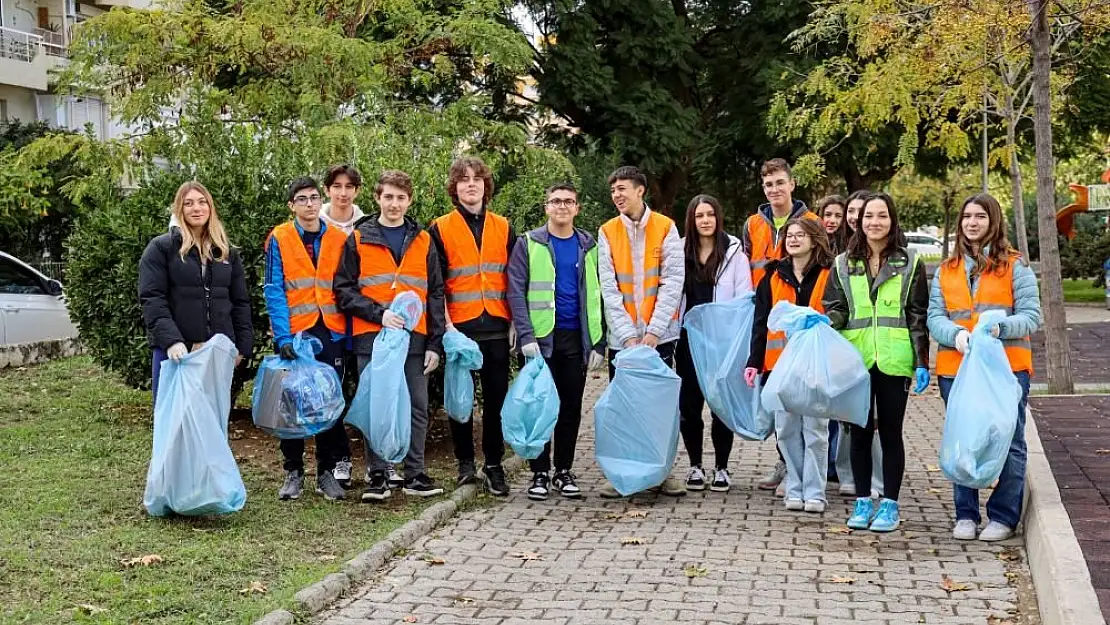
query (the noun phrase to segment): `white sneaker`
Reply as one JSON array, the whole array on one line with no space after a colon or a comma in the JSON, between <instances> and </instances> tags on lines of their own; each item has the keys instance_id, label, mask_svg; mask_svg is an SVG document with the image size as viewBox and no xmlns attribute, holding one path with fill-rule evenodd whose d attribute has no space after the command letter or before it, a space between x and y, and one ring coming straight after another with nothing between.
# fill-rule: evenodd
<instances>
[{"instance_id":1,"label":"white sneaker","mask_svg":"<svg viewBox=\"0 0 1110 625\"><path fill-rule=\"evenodd\" d=\"M976 523L969 519L959 519L955 525L952 534L954 539L959 540L975 540L978 528Z\"/></svg>"},{"instance_id":2,"label":"white sneaker","mask_svg":"<svg viewBox=\"0 0 1110 625\"><path fill-rule=\"evenodd\" d=\"M838 489L838 493L842 496L855 497L855 485L852 483L841 483Z\"/></svg>"},{"instance_id":3,"label":"white sneaker","mask_svg":"<svg viewBox=\"0 0 1110 625\"><path fill-rule=\"evenodd\" d=\"M803 500L794 498L788 498L784 500L785 509L793 511L802 511L805 507Z\"/></svg>"},{"instance_id":4,"label":"white sneaker","mask_svg":"<svg viewBox=\"0 0 1110 625\"><path fill-rule=\"evenodd\" d=\"M333 476L339 484L345 488L350 488L351 482L352 470L353 466L349 459L344 459L336 462L333 471Z\"/></svg>"},{"instance_id":5,"label":"white sneaker","mask_svg":"<svg viewBox=\"0 0 1110 625\"><path fill-rule=\"evenodd\" d=\"M392 488L399 488L403 486L405 482L404 478L399 474L392 465L386 471L388 484Z\"/></svg>"},{"instance_id":6,"label":"white sneaker","mask_svg":"<svg viewBox=\"0 0 1110 625\"><path fill-rule=\"evenodd\" d=\"M689 470L686 476L685 481L686 488L691 491L701 491L705 489L706 485L706 476L703 470L700 466L692 466Z\"/></svg>"},{"instance_id":7,"label":"white sneaker","mask_svg":"<svg viewBox=\"0 0 1110 625\"><path fill-rule=\"evenodd\" d=\"M1011 538L1014 534L1014 529L1000 523L994 521L990 521L979 535L979 541L992 542L1002 541Z\"/></svg>"},{"instance_id":8,"label":"white sneaker","mask_svg":"<svg viewBox=\"0 0 1110 625\"><path fill-rule=\"evenodd\" d=\"M808 500L804 502L804 511L810 513L823 513L826 509L826 502L822 500L813 499L815 500Z\"/></svg>"},{"instance_id":9,"label":"white sneaker","mask_svg":"<svg viewBox=\"0 0 1110 625\"><path fill-rule=\"evenodd\" d=\"M728 492L731 486L729 474L727 469L717 469L714 474L714 478L710 485L710 490L714 492Z\"/></svg>"}]
</instances>

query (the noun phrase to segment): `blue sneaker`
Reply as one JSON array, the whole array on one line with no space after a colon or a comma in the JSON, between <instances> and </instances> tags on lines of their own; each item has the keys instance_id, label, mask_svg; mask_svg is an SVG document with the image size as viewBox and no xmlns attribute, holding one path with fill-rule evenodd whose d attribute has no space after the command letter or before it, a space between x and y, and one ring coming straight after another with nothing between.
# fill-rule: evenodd
<instances>
[{"instance_id":1,"label":"blue sneaker","mask_svg":"<svg viewBox=\"0 0 1110 625\"><path fill-rule=\"evenodd\" d=\"M899 507L897 502L889 499L883 499L880 504L878 512L870 526L871 532L892 532L900 526Z\"/></svg>"},{"instance_id":2,"label":"blue sneaker","mask_svg":"<svg viewBox=\"0 0 1110 625\"><path fill-rule=\"evenodd\" d=\"M852 529L863 530L868 529L873 513L873 501L869 498L857 498L853 513L847 522L847 526Z\"/></svg>"}]
</instances>

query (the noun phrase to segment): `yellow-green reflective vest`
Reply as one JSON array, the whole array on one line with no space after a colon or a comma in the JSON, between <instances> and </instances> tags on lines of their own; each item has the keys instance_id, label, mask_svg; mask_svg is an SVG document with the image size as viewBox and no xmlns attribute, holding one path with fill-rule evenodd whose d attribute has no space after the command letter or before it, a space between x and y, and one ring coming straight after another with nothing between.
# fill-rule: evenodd
<instances>
[{"instance_id":1,"label":"yellow-green reflective vest","mask_svg":"<svg viewBox=\"0 0 1110 625\"><path fill-rule=\"evenodd\" d=\"M528 244L529 268L529 284L526 298L531 322L537 339L546 337L554 331L556 319L555 306L555 269L553 253L547 245L536 242L530 237L526 237ZM586 291L585 295L586 325L591 345L596 345L602 338L602 315L601 298L597 266L597 248L595 247L585 254L585 275Z\"/></svg>"},{"instance_id":2,"label":"yellow-green reflective vest","mask_svg":"<svg viewBox=\"0 0 1110 625\"><path fill-rule=\"evenodd\" d=\"M879 370L888 375L912 377L914 373L915 355L905 315L905 307L916 268L916 253L907 249L908 262L903 266L892 265L889 258L887 267L895 274L879 286L874 303L871 299L866 266L860 261L848 261L846 252L836 258L837 273L850 310L850 318L842 333L861 353L865 366L869 369L877 363ZM895 264L902 259L894 258Z\"/></svg>"}]
</instances>

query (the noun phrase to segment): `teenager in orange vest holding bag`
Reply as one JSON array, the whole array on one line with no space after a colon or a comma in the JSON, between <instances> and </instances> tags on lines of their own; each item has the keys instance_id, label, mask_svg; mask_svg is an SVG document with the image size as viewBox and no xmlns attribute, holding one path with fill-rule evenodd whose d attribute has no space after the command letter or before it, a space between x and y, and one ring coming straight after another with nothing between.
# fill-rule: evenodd
<instances>
[{"instance_id":1,"label":"teenager in orange vest holding bag","mask_svg":"<svg viewBox=\"0 0 1110 625\"><path fill-rule=\"evenodd\" d=\"M787 343L786 333L779 331L769 331L767 325L770 312L777 303L784 301L824 312L823 299L833 258L826 232L818 220L796 219L788 222L782 244L784 257L769 264L767 274L756 290L751 349L745 372L745 382L753 388L757 375L766 381ZM784 501L786 509L822 513L826 508L825 488L827 481L829 432L827 421L782 411L775 414L777 444L786 465L786 475L784 479Z\"/></svg>"},{"instance_id":2,"label":"teenager in orange vest holding bag","mask_svg":"<svg viewBox=\"0 0 1110 625\"><path fill-rule=\"evenodd\" d=\"M447 187L455 209L433 221L428 231L437 250L446 287L447 326L457 330L478 343L483 357L483 367L477 372L482 390L482 411L483 425L482 448L485 459L483 477L487 491L496 496L508 496L509 490L505 472L501 465L504 453L501 412L508 390L510 373L510 356L514 334L507 297L507 268L516 235L508 220L487 210L494 189L491 170L478 157L464 157L455 161L450 168ZM449 421L458 465L458 486L477 481L472 419L462 424L453 419Z\"/></svg>"},{"instance_id":3,"label":"teenager in orange vest holding bag","mask_svg":"<svg viewBox=\"0 0 1110 625\"><path fill-rule=\"evenodd\" d=\"M761 169L762 187L768 203L762 205L745 222L742 234L743 249L749 258L753 285L759 286L766 274L768 263L781 257L781 242L786 223L793 219L802 218L814 220L820 219L803 202L794 199L792 195L796 185L789 164L784 159L776 158L764 163ZM772 490L779 485L785 474L785 465L782 458L765 478L758 483L759 489Z\"/></svg>"},{"instance_id":4,"label":"teenager in orange vest holding bag","mask_svg":"<svg viewBox=\"0 0 1110 625\"><path fill-rule=\"evenodd\" d=\"M317 183L311 178L304 177L294 180L288 188L287 204L295 219L277 226L267 238L264 294L275 343L281 358L289 360L297 358L293 348L293 336L302 331L317 338L324 347L315 359L335 368L341 379L344 373L344 342L347 337L348 319L337 307L333 290L333 281L346 238L342 232L320 219L322 197ZM345 492L333 473L347 446L347 437L342 418L334 426L316 436L317 482L316 492L329 500L344 499ZM304 475L303 461L304 441L299 439L283 439L280 443L286 475L278 497L283 500L298 499L301 493Z\"/></svg>"},{"instance_id":5,"label":"teenager in orange vest holding bag","mask_svg":"<svg viewBox=\"0 0 1110 625\"><path fill-rule=\"evenodd\" d=\"M443 312L443 287L437 254L428 234L407 213L412 201L412 181L405 172L386 170L379 178L374 195L381 213L360 219L345 244L335 280L336 297L340 309L352 315L353 347L360 375L372 358L375 338L383 328L404 329L404 319L388 309L395 296L403 291L413 291L424 301L425 311L412 331L404 371L412 409L410 446L404 461L403 476L397 476L392 466L373 452L366 440L367 485L361 497L365 503L390 498L393 488L403 487L404 494L423 497L441 494L443 490L426 473L424 462L425 441L429 421L427 375L437 368L442 358Z\"/></svg>"},{"instance_id":6,"label":"teenager in orange vest holding bag","mask_svg":"<svg viewBox=\"0 0 1110 625\"><path fill-rule=\"evenodd\" d=\"M938 342L937 373L941 396L946 402L964 354L973 348L970 334L982 312L989 310L1004 310L1007 316L991 328L992 334L1002 340L1011 369L1024 391L1018 410L1018 422L1001 475L987 503L988 524L980 534L977 530L981 520L978 491L957 485L954 489L956 521L952 536L960 540L980 539L987 542L1005 540L1011 536L1021 517L1027 453L1024 435L1026 402L1033 368L1030 336L1039 328L1041 317L1038 284L1034 274L1008 242L1001 208L997 200L987 193L967 198L960 211L953 255L938 268L932 282L928 319L929 331Z\"/></svg>"},{"instance_id":7,"label":"teenager in orange vest holding bag","mask_svg":"<svg viewBox=\"0 0 1110 625\"><path fill-rule=\"evenodd\" d=\"M608 331L609 365L610 381L615 374L613 360L620 350L642 344L654 348L669 366L673 366L676 343L680 335L679 311L685 278L685 254L677 228L670 218L650 210L643 200L647 182L643 173L635 167L627 166L617 169L609 178L612 200L620 214L601 226L598 239L598 255L599 277ZM663 495L684 496L687 490L680 480L668 476L660 488ZM608 483L600 492L601 497L615 498L621 495Z\"/></svg>"}]
</instances>

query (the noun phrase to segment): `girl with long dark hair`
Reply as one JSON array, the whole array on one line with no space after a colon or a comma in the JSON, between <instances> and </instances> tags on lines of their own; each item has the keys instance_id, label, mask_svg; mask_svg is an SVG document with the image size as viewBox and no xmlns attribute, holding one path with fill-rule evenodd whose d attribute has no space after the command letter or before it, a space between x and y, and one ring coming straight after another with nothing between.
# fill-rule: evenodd
<instances>
[{"instance_id":1,"label":"girl with long dark hair","mask_svg":"<svg viewBox=\"0 0 1110 625\"><path fill-rule=\"evenodd\" d=\"M846 217L846 202L840 195L831 195L823 198L818 202L818 213L827 236L831 250L834 255L838 254L846 249L849 232Z\"/></svg>"}]
</instances>

